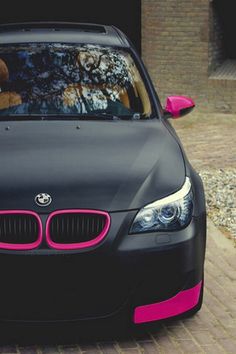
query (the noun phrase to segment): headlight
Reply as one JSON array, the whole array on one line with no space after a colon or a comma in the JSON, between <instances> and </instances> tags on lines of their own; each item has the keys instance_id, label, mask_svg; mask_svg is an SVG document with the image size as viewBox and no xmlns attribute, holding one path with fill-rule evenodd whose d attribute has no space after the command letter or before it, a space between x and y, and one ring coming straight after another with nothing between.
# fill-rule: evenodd
<instances>
[{"instance_id":1,"label":"headlight","mask_svg":"<svg viewBox=\"0 0 236 354\"><path fill-rule=\"evenodd\" d=\"M185 182L181 189L177 192L169 196L159 200L146 206L139 211L134 220L130 230L130 234L147 232L164 231L179 230L187 226L190 222L192 216L193 204L193 198L190 179L187 176Z\"/></svg>"}]
</instances>

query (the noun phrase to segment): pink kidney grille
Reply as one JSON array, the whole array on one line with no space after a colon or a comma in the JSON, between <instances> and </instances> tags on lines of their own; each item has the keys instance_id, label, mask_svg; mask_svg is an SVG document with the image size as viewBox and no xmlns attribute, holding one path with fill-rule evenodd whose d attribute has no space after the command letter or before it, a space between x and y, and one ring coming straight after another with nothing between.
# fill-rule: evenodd
<instances>
[{"instance_id":1,"label":"pink kidney grille","mask_svg":"<svg viewBox=\"0 0 236 354\"><path fill-rule=\"evenodd\" d=\"M0 211L0 249L13 250L29 250L37 248L41 244L43 232L42 231L42 224L39 216L35 213L31 211L21 210L7 210L3 211Z\"/></svg>"},{"instance_id":2,"label":"pink kidney grille","mask_svg":"<svg viewBox=\"0 0 236 354\"><path fill-rule=\"evenodd\" d=\"M50 214L47 220L46 227L46 238L48 245L52 248L60 250L66 250L81 249L95 246L103 240L107 234L110 226L110 215L106 212L94 210L73 210L64 210L56 211Z\"/></svg>"}]
</instances>

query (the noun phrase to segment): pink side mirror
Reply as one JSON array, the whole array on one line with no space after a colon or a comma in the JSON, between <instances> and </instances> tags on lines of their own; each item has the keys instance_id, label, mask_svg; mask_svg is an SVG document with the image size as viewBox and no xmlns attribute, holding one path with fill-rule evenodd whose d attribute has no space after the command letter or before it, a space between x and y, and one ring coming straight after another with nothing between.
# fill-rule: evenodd
<instances>
[{"instance_id":1,"label":"pink side mirror","mask_svg":"<svg viewBox=\"0 0 236 354\"><path fill-rule=\"evenodd\" d=\"M169 96L167 99L166 103L165 112L166 113L170 114L172 118L178 118L183 116L191 112L195 105L194 101L190 98L183 96Z\"/></svg>"}]
</instances>

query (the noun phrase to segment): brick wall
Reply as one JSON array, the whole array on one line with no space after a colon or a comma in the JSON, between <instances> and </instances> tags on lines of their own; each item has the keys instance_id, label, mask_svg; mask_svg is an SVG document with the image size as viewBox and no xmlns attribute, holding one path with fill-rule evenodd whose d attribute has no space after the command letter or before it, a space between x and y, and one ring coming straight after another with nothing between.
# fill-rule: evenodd
<instances>
[{"instance_id":1,"label":"brick wall","mask_svg":"<svg viewBox=\"0 0 236 354\"><path fill-rule=\"evenodd\" d=\"M220 29L212 8L212 0L142 0L142 42L143 58L148 68L162 102L164 102L167 96L173 94L183 94L188 95L195 99L199 111L212 112L218 111L223 112L232 112L236 113L236 80L215 80L208 78L211 71L217 67L221 53L219 49L220 33Z\"/></svg>"}]
</instances>

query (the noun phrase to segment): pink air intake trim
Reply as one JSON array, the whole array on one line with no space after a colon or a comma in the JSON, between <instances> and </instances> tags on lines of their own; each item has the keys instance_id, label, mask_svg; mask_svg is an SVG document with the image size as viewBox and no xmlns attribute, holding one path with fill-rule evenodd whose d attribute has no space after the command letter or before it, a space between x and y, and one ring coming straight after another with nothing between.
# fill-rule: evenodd
<instances>
[{"instance_id":1,"label":"pink air intake trim","mask_svg":"<svg viewBox=\"0 0 236 354\"><path fill-rule=\"evenodd\" d=\"M48 245L52 248L60 250L71 250L82 249L92 247L98 244L104 239L108 232L110 227L111 219L110 221L110 216L107 212L95 210L77 209L71 209L73 210L67 209L69 210L62 210L56 211L51 213L48 218L46 224L46 240ZM72 243L63 243L63 244L55 242L51 239L50 230L50 224L53 217L57 215L64 214L72 214L70 213L75 214L83 213L86 214L93 214L104 215L106 218L106 222L104 228L100 234L95 238L89 241L84 242Z\"/></svg>"},{"instance_id":2,"label":"pink air intake trim","mask_svg":"<svg viewBox=\"0 0 236 354\"><path fill-rule=\"evenodd\" d=\"M34 217L37 220L38 224L38 237L36 241L31 243L21 244L10 243L0 242L0 249L13 250L31 250L39 247L42 241L43 236L43 232L42 223L40 218L38 214L32 211L20 210L3 210L5 211L0 211L0 215L30 215Z\"/></svg>"},{"instance_id":3,"label":"pink air intake trim","mask_svg":"<svg viewBox=\"0 0 236 354\"><path fill-rule=\"evenodd\" d=\"M134 317L134 323L137 324L149 322L164 319L171 317L176 316L194 308L198 303L202 285L202 281L194 287L190 289L184 290L180 292L175 296L167 300L158 303L150 304L142 306L135 308Z\"/></svg>"}]
</instances>

